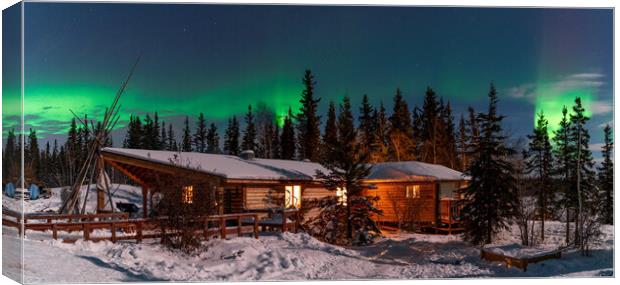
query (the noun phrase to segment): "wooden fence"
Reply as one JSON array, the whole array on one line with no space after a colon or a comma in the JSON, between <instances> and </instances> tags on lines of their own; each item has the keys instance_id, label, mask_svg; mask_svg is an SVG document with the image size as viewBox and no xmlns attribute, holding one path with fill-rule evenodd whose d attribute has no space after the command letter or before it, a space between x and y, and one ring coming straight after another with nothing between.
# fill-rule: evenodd
<instances>
[{"instance_id":1,"label":"wooden fence","mask_svg":"<svg viewBox=\"0 0 620 285\"><path fill-rule=\"evenodd\" d=\"M481 248L481 259L492 261L504 262L507 268L515 267L519 268L526 272L528 264L535 263L549 259L561 258L561 251L557 250L531 257L513 257L505 255L499 253L495 253Z\"/></svg>"},{"instance_id":2,"label":"wooden fence","mask_svg":"<svg viewBox=\"0 0 620 285\"><path fill-rule=\"evenodd\" d=\"M92 241L109 240L113 242L121 240L135 240L139 242L149 238L158 238L162 237L161 220L166 218L136 219L128 219L128 215L124 213L91 214L83 215L35 215L29 214L23 215L19 213L3 209L3 225L17 228L20 235L25 235L28 230L35 231L52 231L52 239L58 239L58 232L82 232L83 239ZM239 214L232 214L208 216L203 218L196 218L196 223L202 223L202 229L195 234L201 234L206 239L213 237L225 238L229 235L235 235L252 234L255 238L259 238L258 213L241 213ZM108 229L110 236L92 236L93 230ZM236 221L237 225L232 227L227 226L228 221ZM174 235L174 230L168 230L166 235ZM68 242L73 242L77 239L63 239ZM118 231L122 231L124 235L118 235Z\"/></svg>"}]
</instances>

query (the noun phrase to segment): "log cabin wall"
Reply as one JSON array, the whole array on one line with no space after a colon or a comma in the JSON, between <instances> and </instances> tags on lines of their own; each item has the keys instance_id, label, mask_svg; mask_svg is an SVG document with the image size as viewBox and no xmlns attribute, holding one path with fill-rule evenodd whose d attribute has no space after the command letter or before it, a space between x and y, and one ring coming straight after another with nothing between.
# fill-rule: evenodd
<instances>
[{"instance_id":1,"label":"log cabin wall","mask_svg":"<svg viewBox=\"0 0 620 285\"><path fill-rule=\"evenodd\" d=\"M423 182L404 182L382 183L374 183L377 188L364 191L366 196L377 196L381 199L375 203L376 207L382 210L384 214L377 216L377 221L382 222L394 223L403 222L412 222L426 224L431 223L435 223L437 215L437 184L434 182L425 181ZM420 185L420 198L407 198L406 189L407 185Z\"/></svg>"}]
</instances>

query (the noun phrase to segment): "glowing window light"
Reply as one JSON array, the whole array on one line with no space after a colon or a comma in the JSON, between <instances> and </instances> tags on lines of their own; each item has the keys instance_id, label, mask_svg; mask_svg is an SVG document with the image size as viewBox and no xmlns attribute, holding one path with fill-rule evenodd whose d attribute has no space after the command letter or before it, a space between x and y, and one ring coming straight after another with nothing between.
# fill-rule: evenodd
<instances>
[{"instance_id":1,"label":"glowing window light","mask_svg":"<svg viewBox=\"0 0 620 285\"><path fill-rule=\"evenodd\" d=\"M183 190L182 195L182 202L185 204L192 204L193 202L193 186L191 185L187 186L185 186L181 189Z\"/></svg>"}]
</instances>

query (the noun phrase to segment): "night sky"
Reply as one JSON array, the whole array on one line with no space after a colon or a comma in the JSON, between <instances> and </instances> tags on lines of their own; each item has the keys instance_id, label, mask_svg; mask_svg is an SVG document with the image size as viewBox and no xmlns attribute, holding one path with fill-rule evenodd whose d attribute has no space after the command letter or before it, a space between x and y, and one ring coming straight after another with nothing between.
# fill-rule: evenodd
<instances>
[{"instance_id":1,"label":"night sky","mask_svg":"<svg viewBox=\"0 0 620 285\"><path fill-rule=\"evenodd\" d=\"M504 126L515 137L524 136L532 131L535 112L543 110L555 127L563 105L572 106L575 96L581 96L592 119L589 123L593 153L598 157L602 135L602 125L613 120L613 15L611 9L512 9L389 7L352 7L142 4L73 4L25 3L25 107L26 129L34 127L41 138L63 140L71 117L69 108L80 114L101 115L104 106L108 105L136 58L141 54L142 59L122 99L123 124L129 119L129 115L157 111L164 121L173 123L179 136L185 114L193 120L203 111L209 122L217 122L222 138L227 118L233 115L243 116L248 104L266 103L278 115L284 115L289 106L298 109L303 71L308 68L316 75L316 95L322 98L319 111L324 114L330 100L338 101L347 94L351 97L356 111L363 94L368 94L373 104L378 105L382 100L391 112L393 93L398 86L411 107L422 104L426 86L431 86L453 106L456 122L469 105L480 111L486 111L489 82L495 82L500 98L499 112L507 116ZM17 34L5 36L3 95L3 130L15 127L18 121L19 78L7 73L18 73L18 64L6 57L18 58L19 46L13 47L5 40L19 38ZM4 30L19 29L14 20L5 13ZM120 145L125 130L121 128L114 133L115 144Z\"/></svg>"}]
</instances>

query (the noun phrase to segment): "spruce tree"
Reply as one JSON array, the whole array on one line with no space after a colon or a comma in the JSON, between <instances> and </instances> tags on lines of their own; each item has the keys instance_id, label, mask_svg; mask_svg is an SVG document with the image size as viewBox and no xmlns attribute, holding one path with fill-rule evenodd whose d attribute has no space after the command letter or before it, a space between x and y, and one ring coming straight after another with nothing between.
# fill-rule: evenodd
<instances>
[{"instance_id":1,"label":"spruce tree","mask_svg":"<svg viewBox=\"0 0 620 285\"><path fill-rule=\"evenodd\" d=\"M374 139L375 131L375 124L373 115L374 109L369 102L368 96L366 94L363 96L362 103L360 108L359 122L359 129L360 141L365 152L369 152Z\"/></svg>"},{"instance_id":2,"label":"spruce tree","mask_svg":"<svg viewBox=\"0 0 620 285\"><path fill-rule=\"evenodd\" d=\"M552 169L553 163L552 148L548 132L548 122L541 110L537 117L536 125L531 135L527 135L530 141L528 150L526 154L526 173L532 174L535 181L538 206L538 214L540 217L541 240L544 240L545 224L545 218L549 212L548 207L548 201L551 196L552 186Z\"/></svg>"},{"instance_id":3,"label":"spruce tree","mask_svg":"<svg viewBox=\"0 0 620 285\"><path fill-rule=\"evenodd\" d=\"M295 132L293 122L293 115L290 107L289 106L288 114L285 118L282 130L280 142L280 158L290 160L294 158L296 153L296 149Z\"/></svg>"},{"instance_id":4,"label":"spruce tree","mask_svg":"<svg viewBox=\"0 0 620 285\"><path fill-rule=\"evenodd\" d=\"M467 139L467 134L464 116L461 113L461 117L459 121L459 127L458 146L457 146L459 154L459 159L460 165L459 169L460 171L464 171L465 170L467 165L468 165L468 156L467 152L468 148Z\"/></svg>"},{"instance_id":5,"label":"spruce tree","mask_svg":"<svg viewBox=\"0 0 620 285\"><path fill-rule=\"evenodd\" d=\"M220 153L219 142L220 139L218 133L216 125L213 123L211 123L207 133L207 139L206 137L207 145L207 152L209 153L213 153L215 154Z\"/></svg>"},{"instance_id":6,"label":"spruce tree","mask_svg":"<svg viewBox=\"0 0 620 285\"><path fill-rule=\"evenodd\" d=\"M175 135L173 131L173 127L172 124L169 124L168 127L167 140L166 145L166 149L170 151L177 151L178 149L178 147Z\"/></svg>"},{"instance_id":7,"label":"spruce tree","mask_svg":"<svg viewBox=\"0 0 620 285\"><path fill-rule=\"evenodd\" d=\"M584 227L584 219L596 214L599 198L596 189L594 174L593 168L594 164L591 152L589 149L589 133L586 124L589 119L585 114L585 110L582 105L581 98L577 97L570 117L571 127L569 133L569 139L575 147L574 154L577 168L572 170L576 173L575 182L571 191L575 193L577 197L577 209L575 237L575 241L583 250Z\"/></svg>"},{"instance_id":8,"label":"spruce tree","mask_svg":"<svg viewBox=\"0 0 620 285\"><path fill-rule=\"evenodd\" d=\"M242 150L249 150L256 151L256 135L257 133L253 114L251 105L248 106L248 111L245 116L245 122L246 126L243 133L242 144Z\"/></svg>"},{"instance_id":9,"label":"spruce tree","mask_svg":"<svg viewBox=\"0 0 620 285\"><path fill-rule=\"evenodd\" d=\"M424 102L422 109L421 120L421 131L420 135L421 145L421 161L437 164L438 162L438 145L440 141L441 130L440 127L440 118L439 114L441 110L436 94L431 87L427 87Z\"/></svg>"},{"instance_id":10,"label":"spruce tree","mask_svg":"<svg viewBox=\"0 0 620 285\"><path fill-rule=\"evenodd\" d=\"M168 150L168 141L167 134L166 125L164 121L162 121L161 126L161 132L160 139L161 139L159 143L160 148L158 149L163 150Z\"/></svg>"},{"instance_id":11,"label":"spruce tree","mask_svg":"<svg viewBox=\"0 0 620 285\"><path fill-rule=\"evenodd\" d=\"M475 158L479 154L475 152L478 148L477 146L479 142L480 136L480 129L477 114L471 105L468 109L468 119L466 123L467 127L467 135L468 141L467 146L468 144L467 150L468 149L467 153L470 161Z\"/></svg>"},{"instance_id":12,"label":"spruce tree","mask_svg":"<svg viewBox=\"0 0 620 285\"><path fill-rule=\"evenodd\" d=\"M318 161L320 154L320 118L317 114L318 103L320 102L320 98L315 98L314 93L314 87L316 83L310 70L306 70L302 80L304 87L300 101L301 105L299 112L296 117L297 121L297 135L298 155L301 160L306 159L313 161Z\"/></svg>"},{"instance_id":13,"label":"spruce tree","mask_svg":"<svg viewBox=\"0 0 620 285\"><path fill-rule=\"evenodd\" d=\"M568 111L565 105L562 110L562 118L559 124L559 128L555 131L553 140L555 147L553 151L556 158L556 162L555 173L561 181L560 186L563 193L562 197L559 202L564 211L565 219L565 240L566 244L570 244L570 210L575 206L576 197L570 186L574 182L572 169L576 168L572 154L574 153L574 147L571 143L570 138L570 133L571 125L568 116Z\"/></svg>"},{"instance_id":14,"label":"spruce tree","mask_svg":"<svg viewBox=\"0 0 620 285\"><path fill-rule=\"evenodd\" d=\"M30 173L32 173L33 177L25 177L30 178L36 183L40 182L41 176L41 159L37 136L36 131L30 128L28 137L29 141L25 156L25 165L30 169Z\"/></svg>"},{"instance_id":15,"label":"spruce tree","mask_svg":"<svg viewBox=\"0 0 620 285\"><path fill-rule=\"evenodd\" d=\"M228 121L228 126L225 133L224 150L227 154L232 155L239 155L240 152L239 147L239 125L235 115Z\"/></svg>"},{"instance_id":16,"label":"spruce tree","mask_svg":"<svg viewBox=\"0 0 620 285\"><path fill-rule=\"evenodd\" d=\"M326 123L324 132L322 140L323 142L323 161L327 161L332 159L333 151L338 143L338 136L336 112L334 102L330 100L328 111Z\"/></svg>"},{"instance_id":17,"label":"spruce tree","mask_svg":"<svg viewBox=\"0 0 620 285\"><path fill-rule=\"evenodd\" d=\"M196 124L196 130L193 136L193 140L194 150L197 152L203 153L207 152L207 126L205 118L203 113L201 112L199 115L198 120Z\"/></svg>"},{"instance_id":18,"label":"spruce tree","mask_svg":"<svg viewBox=\"0 0 620 285\"><path fill-rule=\"evenodd\" d=\"M141 140L142 142L141 144L143 149L151 150L155 149L156 145L156 143L154 140L154 133L155 131L154 122L150 115L151 114L146 113L144 120L143 129Z\"/></svg>"},{"instance_id":19,"label":"spruce tree","mask_svg":"<svg viewBox=\"0 0 620 285\"><path fill-rule=\"evenodd\" d=\"M506 146L506 138L502 133L501 123L504 117L497 113L497 104L498 100L495 88L491 83L489 94L489 106L488 113L479 115L481 135L476 150L478 156L474 158L465 173L471 177L470 183L463 191L465 202L461 212L463 217L465 232L464 238L474 244L486 244L492 242L493 235L503 229L507 228L511 219L515 216L518 199L513 166L506 158L515 152Z\"/></svg>"},{"instance_id":20,"label":"spruce tree","mask_svg":"<svg viewBox=\"0 0 620 285\"><path fill-rule=\"evenodd\" d=\"M278 124L276 123L274 126L274 130L272 134L271 143L272 147L271 154L271 158L278 159L280 159L281 150L280 133L280 129Z\"/></svg>"},{"instance_id":21,"label":"spruce tree","mask_svg":"<svg viewBox=\"0 0 620 285\"><path fill-rule=\"evenodd\" d=\"M17 183L18 175L18 162L19 156L18 154L19 150L17 149L15 132L14 129L9 129L3 155L2 170L3 176L3 183L9 183L7 182Z\"/></svg>"},{"instance_id":22,"label":"spruce tree","mask_svg":"<svg viewBox=\"0 0 620 285\"><path fill-rule=\"evenodd\" d=\"M602 156L603 160L598 170L598 183L601 193L601 214L603 223L613 225L614 206L613 201L613 162L612 157L613 147L614 147L612 130L610 126L606 125L604 129L604 144L602 148Z\"/></svg>"},{"instance_id":23,"label":"spruce tree","mask_svg":"<svg viewBox=\"0 0 620 285\"><path fill-rule=\"evenodd\" d=\"M357 139L357 132L354 125L349 98L345 97L340 107L337 126L338 132L338 142L333 150L333 155L331 159L322 163L329 173L317 171L317 178L321 179L324 187L333 191L344 190L344 199L339 204L329 203L322 203L323 207L322 211L345 212L343 221L335 224L346 225L345 231L346 244L366 244L372 241L373 237L381 232L372 218L375 214L380 213L373 205L374 199L363 195L363 191L370 186L363 183L363 179L369 174L371 166L365 162L368 160L368 153L362 151ZM342 235L337 233L326 241L334 243L342 243L337 238ZM334 231L340 231L337 226ZM333 196L325 199L333 199Z\"/></svg>"},{"instance_id":24,"label":"spruce tree","mask_svg":"<svg viewBox=\"0 0 620 285\"><path fill-rule=\"evenodd\" d=\"M371 146L370 161L374 163L380 162L384 162L388 156L389 138L388 140L389 122L386 116L386 111L382 101L377 111L376 108L373 114L375 127L374 125L375 132Z\"/></svg>"},{"instance_id":25,"label":"spruce tree","mask_svg":"<svg viewBox=\"0 0 620 285\"><path fill-rule=\"evenodd\" d=\"M388 150L389 160L396 161L414 160L415 158L412 150L415 149L413 138L413 129L411 121L411 117L407 103L404 99L400 90L398 88L394 97L394 106L393 112L389 119L390 123L388 139L389 137L389 152Z\"/></svg>"},{"instance_id":26,"label":"spruce tree","mask_svg":"<svg viewBox=\"0 0 620 285\"><path fill-rule=\"evenodd\" d=\"M153 129L151 134L152 148L152 149L157 150L162 150L163 148L163 144L161 143L162 139L160 135L162 129L159 120L158 114L156 111L154 114L153 125Z\"/></svg>"},{"instance_id":27,"label":"spruce tree","mask_svg":"<svg viewBox=\"0 0 620 285\"><path fill-rule=\"evenodd\" d=\"M440 164L449 167L453 169L457 168L458 163L457 148L457 142L455 129L454 120L450 103L448 102L445 107L441 109L440 116L440 120L442 127L441 129L442 133L440 137L442 139L440 144L441 148L440 152L441 156Z\"/></svg>"},{"instance_id":28,"label":"spruce tree","mask_svg":"<svg viewBox=\"0 0 620 285\"><path fill-rule=\"evenodd\" d=\"M187 115L184 122L183 134L181 144L181 151L184 152L191 152L192 150L192 141L191 137L189 123L189 119Z\"/></svg>"}]
</instances>

